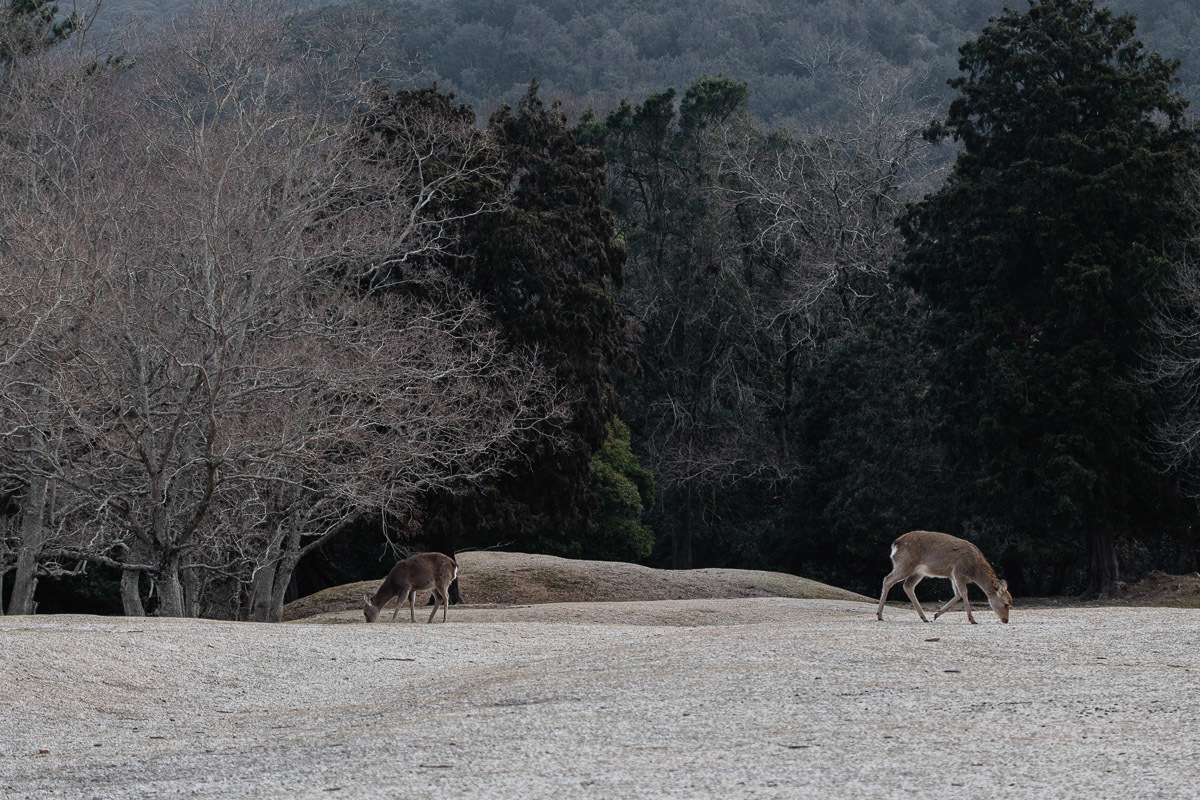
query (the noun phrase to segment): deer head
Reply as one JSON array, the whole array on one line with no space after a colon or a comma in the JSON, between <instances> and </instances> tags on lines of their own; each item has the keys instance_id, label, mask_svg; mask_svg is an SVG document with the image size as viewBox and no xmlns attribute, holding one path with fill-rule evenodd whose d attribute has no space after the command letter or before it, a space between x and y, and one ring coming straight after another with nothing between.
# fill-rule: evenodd
<instances>
[{"instance_id":1,"label":"deer head","mask_svg":"<svg viewBox=\"0 0 1200 800\"><path fill-rule=\"evenodd\" d=\"M372 603L370 598L365 594L363 595L364 605L363 612L366 620L368 623L372 623L376 621L380 613L380 608Z\"/></svg>"},{"instance_id":2,"label":"deer head","mask_svg":"<svg viewBox=\"0 0 1200 800\"><path fill-rule=\"evenodd\" d=\"M1003 623L1008 623L1009 617L1009 612L1012 605L1012 596L1008 590L1008 586L1006 580L996 580L993 585L991 591L987 592L989 603L992 609Z\"/></svg>"}]
</instances>

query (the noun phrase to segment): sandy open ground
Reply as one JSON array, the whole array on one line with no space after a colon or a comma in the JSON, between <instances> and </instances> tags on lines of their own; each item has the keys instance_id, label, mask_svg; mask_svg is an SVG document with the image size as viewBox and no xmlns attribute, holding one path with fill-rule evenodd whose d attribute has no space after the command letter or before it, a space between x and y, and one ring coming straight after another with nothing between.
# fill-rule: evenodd
<instances>
[{"instance_id":1,"label":"sandy open ground","mask_svg":"<svg viewBox=\"0 0 1200 800\"><path fill-rule=\"evenodd\" d=\"M0 618L0 796L7 798L399 798L844 797L1179 798L1200 796L1200 611L1156 608L1016 608L1007 627L981 606L976 627L955 612L928 626L898 603L880 624L867 604L842 601L757 598L450 610L450 625L293 623L280 625L73 616Z\"/></svg>"}]
</instances>

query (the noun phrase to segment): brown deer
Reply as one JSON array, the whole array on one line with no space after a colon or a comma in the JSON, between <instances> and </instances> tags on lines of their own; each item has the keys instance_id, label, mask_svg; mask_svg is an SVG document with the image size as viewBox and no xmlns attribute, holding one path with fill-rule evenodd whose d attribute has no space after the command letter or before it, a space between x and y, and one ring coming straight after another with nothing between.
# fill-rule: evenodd
<instances>
[{"instance_id":1,"label":"brown deer","mask_svg":"<svg viewBox=\"0 0 1200 800\"><path fill-rule=\"evenodd\" d=\"M446 622L446 609L449 603L448 587L457 576L458 570L456 561L450 557L435 551L415 555L399 562L393 567L373 598L364 595L364 615L368 623L376 621L383 607L393 598L398 598L392 621L396 621L400 609L405 602L409 604L411 621L415 623L415 594L419 591L432 590L435 603L428 622L432 623L440 604L443 611L443 622Z\"/></svg>"},{"instance_id":2,"label":"brown deer","mask_svg":"<svg viewBox=\"0 0 1200 800\"><path fill-rule=\"evenodd\" d=\"M976 624L968 597L969 582L977 583L987 595L991 607L1003 623L1008 622L1012 599L1005 580L1000 580L980 550L970 542L947 534L928 531L912 531L897 538L891 547L892 572L885 577L877 612L877 619L883 621L883 610L888 593L895 584L902 581L904 590L923 621L929 623L915 594L915 588L924 577L950 578L955 590L955 596L933 615L935 620L962 599L969 623Z\"/></svg>"}]
</instances>

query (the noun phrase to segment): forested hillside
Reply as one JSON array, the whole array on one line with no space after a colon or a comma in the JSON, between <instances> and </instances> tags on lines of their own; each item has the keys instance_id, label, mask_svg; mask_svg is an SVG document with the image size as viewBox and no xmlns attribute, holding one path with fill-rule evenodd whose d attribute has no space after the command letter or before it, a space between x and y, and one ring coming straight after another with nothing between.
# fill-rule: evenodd
<instances>
[{"instance_id":1,"label":"forested hillside","mask_svg":"<svg viewBox=\"0 0 1200 800\"><path fill-rule=\"evenodd\" d=\"M0 406L0 599L11 614L52 607L68 584L129 613L194 614L273 620L293 593L384 574L398 546L452 551L482 546L682 567L769 567L872 592L886 570L889 541L910 528L942 529L977 541L1017 594L1113 591L1139 570L1200 568L1194 521L1199 493L1200 279L1194 274L1200 141L1189 119L1194 12L1143 2L1141 23L1086 0L1042 0L1003 13L987 2L626 4L451 2L341 4L292 16L267 3L209 0L111 51L72 47L87 26L49 2L0 2ZM102 14L160 19L159 9L106 1Z\"/></svg>"},{"instance_id":2,"label":"forested hillside","mask_svg":"<svg viewBox=\"0 0 1200 800\"><path fill-rule=\"evenodd\" d=\"M747 83L751 90L750 109L754 117L768 125L789 117L811 122L844 117L844 107L860 73L876 73L877 80L902 80L911 99L947 98L945 83L957 70L958 49L1006 5L1002 0L901 0L878 3L855 0L675 0L647 3L636 0L596 3L573 0L427 0L423 2L370 2L397 31L388 49L397 64L410 65L417 83L437 82L477 108L491 109L497 101L516 102L532 76L540 80L546 95L561 98L569 111L592 105L606 109L622 98L636 99L671 85L681 91L702 76L720 76ZM1184 96L1200 99L1200 11L1195 4L1162 0L1116 0L1110 7L1139 15L1139 35L1147 45L1186 63L1180 74Z\"/></svg>"},{"instance_id":3,"label":"forested hillside","mask_svg":"<svg viewBox=\"0 0 1200 800\"><path fill-rule=\"evenodd\" d=\"M873 71L880 80L902 80L911 99L939 101L949 97L944 83L957 70L958 49L1006 5L1002 0L889 0L881 3L856 0L671 0L650 3L631 0L597 3L569 0L367 0L357 3L305 3L300 6L326 6L332 15L345 6L360 5L377 13L376 24L395 31L381 49L404 85L414 87L435 83L486 114L500 102L516 103L533 77L538 78L547 97L558 97L573 114L591 105L606 110L622 98L636 99L670 85L681 90L702 76L721 76L748 83L751 89L750 110L756 119L771 124L790 117L810 122L843 117L847 94L856 89L855 75ZM1111 9L1137 14L1139 38L1168 57L1182 59L1180 92L1192 101L1200 99L1200 8L1177 0L1111 0ZM157 3L140 0L104 0L102 20L136 19L148 23L161 22L189 5L185 0Z\"/></svg>"}]
</instances>

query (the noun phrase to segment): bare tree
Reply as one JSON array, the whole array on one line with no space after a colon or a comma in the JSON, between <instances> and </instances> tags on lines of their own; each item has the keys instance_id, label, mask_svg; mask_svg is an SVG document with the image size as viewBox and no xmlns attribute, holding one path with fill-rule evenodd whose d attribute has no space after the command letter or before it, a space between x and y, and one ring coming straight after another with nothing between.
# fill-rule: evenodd
<instances>
[{"instance_id":1,"label":"bare tree","mask_svg":"<svg viewBox=\"0 0 1200 800\"><path fill-rule=\"evenodd\" d=\"M930 111L911 101L907 75L862 68L848 72L842 79L852 86L853 108L845 123L829 129L794 128L769 137L729 129L718 168L732 179L723 184L742 210L752 216L749 245L777 267L783 291L769 312L771 327L790 329L788 348L814 348L859 326L884 285L888 269L900 242L894 223L907 200L920 196L936 178L922 136Z\"/></svg>"},{"instance_id":2,"label":"bare tree","mask_svg":"<svg viewBox=\"0 0 1200 800\"><path fill-rule=\"evenodd\" d=\"M735 487L769 489L794 476L800 466L790 458L788 425L803 368L863 325L888 289L886 272L900 242L893 223L907 196L926 175L922 131L926 114L908 102L903 76L881 74L835 42L805 63L813 70L848 70L836 78L854 105L836 129L801 128L762 134L735 108L715 117L716 98L736 96L736 86L703 80L681 102L679 132L661 136L671 119L663 96L652 98L608 134L612 168L611 191L634 223L628 235L631 259L621 300L642 337L645 378L635 386L627 406L644 412L644 419L632 418L644 453L663 489L663 505L674 509L674 564L687 567L693 529L719 530L719 497Z\"/></svg>"},{"instance_id":3,"label":"bare tree","mask_svg":"<svg viewBox=\"0 0 1200 800\"><path fill-rule=\"evenodd\" d=\"M263 396L275 409L272 444L287 443L264 451L250 465L254 498L239 506L258 509L262 515L252 537L242 541L252 618L261 621L279 620L287 587L299 559L364 514L400 518L412 513L416 499L434 490L451 491L469 488L519 459L522 448L546 422L565 421L564 404L532 355L507 354L475 301L433 305L391 298L348 309L338 335L328 339L314 376L289 395ZM264 419L265 408L254 412L249 419Z\"/></svg>"},{"instance_id":4,"label":"bare tree","mask_svg":"<svg viewBox=\"0 0 1200 800\"><path fill-rule=\"evenodd\" d=\"M388 303L363 291L380 274L413 276L413 259L443 247L448 223L475 210L440 202L456 182L495 168L484 153L455 164L437 160L440 141L457 136L469 147L487 148L473 131L412 119L413 158L380 165L350 122L370 101L368 87L315 52L296 53L287 40L288 18L260 6L227 1L204 5L139 58L135 70L107 75L88 96L106 113L62 115L82 138L40 151L14 187L47 213L19 215L28 267L35 272L57 257L70 264L81 290L65 339L45 365L73 450L56 466L90 532L75 554L123 567L126 610L138 614L137 573L151 574L161 615L196 614L206 576L234 573L251 563L258 618L277 618L287 580L307 544L331 534L355 514L402 510L414 491L471 483L507 459L536 421L559 415L552 388L532 357L505 355L475 303ZM45 127L55 116L29 111Z\"/></svg>"},{"instance_id":5,"label":"bare tree","mask_svg":"<svg viewBox=\"0 0 1200 800\"><path fill-rule=\"evenodd\" d=\"M753 302L765 358L772 359L778 379L769 402L776 410L776 436L782 461L790 464L788 424L804 366L824 357L834 345L860 330L884 306L895 301L886 276L901 243L895 221L907 201L921 195L939 177L921 134L930 111L911 99L911 78L906 73L876 69L850 59L837 78L850 102L843 122L822 128L796 126L767 135L746 128L726 127L714 152L719 190L727 197L741 223L736 231L750 260L760 266ZM832 55L824 67L833 70Z\"/></svg>"},{"instance_id":6,"label":"bare tree","mask_svg":"<svg viewBox=\"0 0 1200 800\"><path fill-rule=\"evenodd\" d=\"M1178 474L1193 497L1200 497L1200 266L1191 254L1183 256L1166 292L1159 299L1151 330L1153 346L1147 352L1138 377L1141 382L1160 391L1165 401L1165 411L1156 425L1151 443L1160 463L1169 471ZM1193 201L1200 196L1200 176L1193 176ZM1194 242L1184 246L1185 253L1195 247Z\"/></svg>"},{"instance_id":7,"label":"bare tree","mask_svg":"<svg viewBox=\"0 0 1200 800\"><path fill-rule=\"evenodd\" d=\"M31 614L38 573L65 569L54 560L62 548L74 546L66 520L78 510L62 480L63 470L78 447L68 412L61 402L64 389L59 365L70 361L79 318L86 310L88 292L88 231L80 216L60 202L65 186L74 197L92 197L97 190L96 175L87 167L89 131L105 101L93 60L82 58L81 41L80 46L54 53L42 48L17 49L22 69L9 71L0 82L0 264L6 280L0 290L0 407L6 424L0 432L0 480L12 503L20 508L19 520L0 549L0 572L16 571L9 612Z\"/></svg>"}]
</instances>

